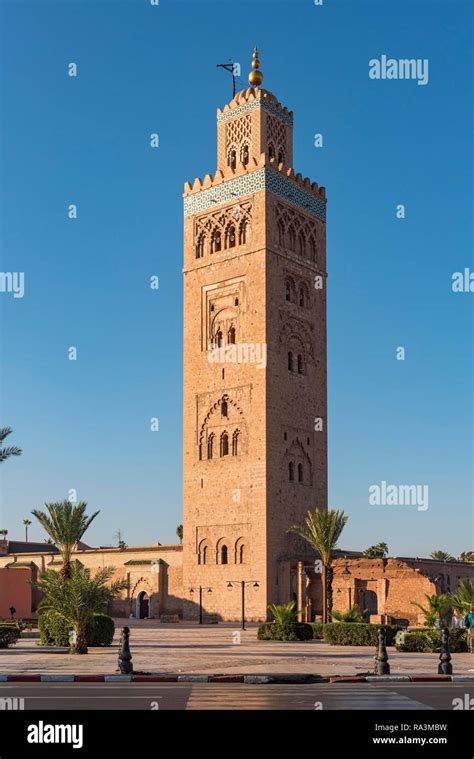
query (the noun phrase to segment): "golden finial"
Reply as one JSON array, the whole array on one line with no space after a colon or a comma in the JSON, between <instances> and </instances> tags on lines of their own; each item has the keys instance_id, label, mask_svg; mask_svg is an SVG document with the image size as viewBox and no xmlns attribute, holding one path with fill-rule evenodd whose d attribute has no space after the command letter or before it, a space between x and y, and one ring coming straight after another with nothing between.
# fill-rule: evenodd
<instances>
[{"instance_id":1,"label":"golden finial","mask_svg":"<svg viewBox=\"0 0 474 759\"><path fill-rule=\"evenodd\" d=\"M260 86L263 81L263 73L259 69L260 64L258 55L259 56L257 47L255 47L253 53L252 70L249 74L248 79L250 85L255 87Z\"/></svg>"}]
</instances>

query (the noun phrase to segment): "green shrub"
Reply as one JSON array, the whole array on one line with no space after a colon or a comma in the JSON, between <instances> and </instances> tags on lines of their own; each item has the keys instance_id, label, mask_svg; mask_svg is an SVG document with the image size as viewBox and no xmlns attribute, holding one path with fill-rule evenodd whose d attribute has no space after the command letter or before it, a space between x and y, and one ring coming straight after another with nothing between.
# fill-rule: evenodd
<instances>
[{"instance_id":1,"label":"green shrub","mask_svg":"<svg viewBox=\"0 0 474 759\"><path fill-rule=\"evenodd\" d=\"M330 623L323 626L323 638L325 642L334 645L375 646L378 644L378 632L380 625L365 623ZM395 636L400 627L393 625L384 625L386 632L386 644L390 646L394 644Z\"/></svg>"},{"instance_id":2,"label":"green shrub","mask_svg":"<svg viewBox=\"0 0 474 759\"><path fill-rule=\"evenodd\" d=\"M272 622L260 625L257 636L259 640L276 640L287 641L310 640L313 638L313 630L311 624L301 623L282 623Z\"/></svg>"},{"instance_id":3,"label":"green shrub","mask_svg":"<svg viewBox=\"0 0 474 759\"><path fill-rule=\"evenodd\" d=\"M93 615L90 625L88 625L86 634L88 646L92 647L105 646L110 646L112 643L115 631L115 626L113 620L110 616L99 613Z\"/></svg>"},{"instance_id":4,"label":"green shrub","mask_svg":"<svg viewBox=\"0 0 474 759\"><path fill-rule=\"evenodd\" d=\"M69 634L72 629L72 625L60 614L54 611L43 612L39 617L38 624L40 635L40 641L42 645L52 645L65 647L69 647ZM112 642L115 630L114 622L111 617L100 613L94 614L87 628L86 635L88 646L92 647L103 646L110 646Z\"/></svg>"},{"instance_id":5,"label":"green shrub","mask_svg":"<svg viewBox=\"0 0 474 759\"><path fill-rule=\"evenodd\" d=\"M323 639L323 633L325 625L321 623L312 623L313 635L313 639Z\"/></svg>"},{"instance_id":6,"label":"green shrub","mask_svg":"<svg viewBox=\"0 0 474 759\"><path fill-rule=\"evenodd\" d=\"M395 645L398 651L405 652L438 653L441 649L441 641L442 635L441 631L430 628L422 628L418 629L414 629L398 635ZM450 629L449 644L451 653L467 652L467 637L466 630L462 628L454 628Z\"/></svg>"},{"instance_id":7,"label":"green shrub","mask_svg":"<svg viewBox=\"0 0 474 759\"><path fill-rule=\"evenodd\" d=\"M6 625L2 623L0 626L0 648L6 648L10 645L15 644L20 636L20 631L17 626L11 625Z\"/></svg>"}]
</instances>

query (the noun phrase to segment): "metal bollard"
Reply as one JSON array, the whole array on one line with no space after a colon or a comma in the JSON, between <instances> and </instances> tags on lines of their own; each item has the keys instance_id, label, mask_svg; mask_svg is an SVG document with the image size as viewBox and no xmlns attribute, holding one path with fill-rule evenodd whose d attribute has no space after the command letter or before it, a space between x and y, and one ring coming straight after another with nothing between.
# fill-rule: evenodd
<instances>
[{"instance_id":1,"label":"metal bollard","mask_svg":"<svg viewBox=\"0 0 474 759\"><path fill-rule=\"evenodd\" d=\"M386 675L390 674L390 666L388 662L388 654L386 648L386 631L384 627L380 627L378 631L378 645L375 660L376 664L375 671L376 675Z\"/></svg>"},{"instance_id":2,"label":"metal bollard","mask_svg":"<svg viewBox=\"0 0 474 759\"><path fill-rule=\"evenodd\" d=\"M129 641L130 631L129 627L125 627L122 629L118 657L119 669L122 674L133 674L132 654L131 654Z\"/></svg>"},{"instance_id":3,"label":"metal bollard","mask_svg":"<svg viewBox=\"0 0 474 759\"><path fill-rule=\"evenodd\" d=\"M451 662L451 657L449 643L449 630L446 626L442 631L441 646L441 652L439 657L440 661L438 668L438 674L452 675L453 669Z\"/></svg>"}]
</instances>

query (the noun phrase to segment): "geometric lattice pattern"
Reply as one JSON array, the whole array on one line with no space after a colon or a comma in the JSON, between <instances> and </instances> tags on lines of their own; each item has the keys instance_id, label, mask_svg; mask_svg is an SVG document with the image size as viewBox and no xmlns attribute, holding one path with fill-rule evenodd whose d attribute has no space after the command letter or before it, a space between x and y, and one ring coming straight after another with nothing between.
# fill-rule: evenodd
<instances>
[{"instance_id":1,"label":"geometric lattice pattern","mask_svg":"<svg viewBox=\"0 0 474 759\"><path fill-rule=\"evenodd\" d=\"M243 140L250 138L251 130L251 118L249 113L241 118L231 121L226 127L226 149L231 145L240 146Z\"/></svg>"},{"instance_id":2,"label":"geometric lattice pattern","mask_svg":"<svg viewBox=\"0 0 474 759\"><path fill-rule=\"evenodd\" d=\"M322 221L326 222L326 205L324 201L270 168L266 167L241 176L227 180L216 186L205 189L184 198L184 215L188 216L214 208L216 205L232 201L234 202L239 198L266 189L272 192L279 197L286 200Z\"/></svg>"},{"instance_id":3,"label":"geometric lattice pattern","mask_svg":"<svg viewBox=\"0 0 474 759\"><path fill-rule=\"evenodd\" d=\"M231 118L245 113L257 107L261 107L277 116L281 120L288 125L292 125L292 118L287 114L283 113L271 103L267 103L264 99L258 99L251 102L225 112L218 117L217 122L220 123L224 122Z\"/></svg>"}]
</instances>

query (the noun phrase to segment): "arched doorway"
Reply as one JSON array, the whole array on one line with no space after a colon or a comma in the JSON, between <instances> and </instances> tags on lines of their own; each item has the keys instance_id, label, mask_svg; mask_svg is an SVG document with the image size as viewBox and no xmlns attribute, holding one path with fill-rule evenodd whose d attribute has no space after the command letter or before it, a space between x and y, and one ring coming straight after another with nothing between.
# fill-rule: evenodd
<instances>
[{"instance_id":1,"label":"arched doorway","mask_svg":"<svg viewBox=\"0 0 474 759\"><path fill-rule=\"evenodd\" d=\"M143 619L149 619L149 597L145 590L138 594L136 602L136 618Z\"/></svg>"}]
</instances>

